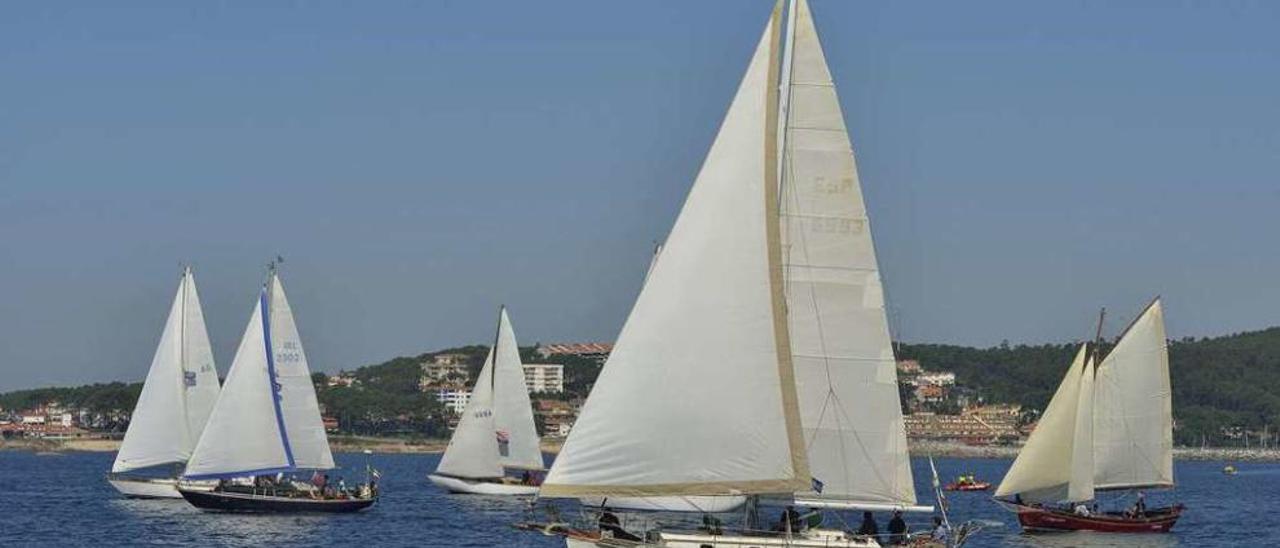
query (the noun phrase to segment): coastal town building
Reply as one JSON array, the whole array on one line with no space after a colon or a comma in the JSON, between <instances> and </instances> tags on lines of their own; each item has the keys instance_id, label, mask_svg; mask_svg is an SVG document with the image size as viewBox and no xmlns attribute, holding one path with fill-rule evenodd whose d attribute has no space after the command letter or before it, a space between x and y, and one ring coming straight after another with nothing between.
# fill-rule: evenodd
<instances>
[{"instance_id":1,"label":"coastal town building","mask_svg":"<svg viewBox=\"0 0 1280 548\"><path fill-rule=\"evenodd\" d=\"M456 415L462 414L470 400L472 390L459 386L453 387L438 387L435 393L437 400L442 404L451 412Z\"/></svg>"},{"instance_id":2,"label":"coastal town building","mask_svg":"<svg viewBox=\"0 0 1280 548\"><path fill-rule=\"evenodd\" d=\"M920 363L916 360L897 360L897 370L900 374L911 375L919 374L922 370Z\"/></svg>"},{"instance_id":3,"label":"coastal town building","mask_svg":"<svg viewBox=\"0 0 1280 548\"><path fill-rule=\"evenodd\" d=\"M598 364L603 364L613 347L613 343L552 343L550 344L539 344L535 351L539 356L545 359L555 356L574 356L586 358L593 360Z\"/></svg>"},{"instance_id":4,"label":"coastal town building","mask_svg":"<svg viewBox=\"0 0 1280 548\"><path fill-rule=\"evenodd\" d=\"M523 369L528 391L532 393L564 393L564 376L563 365L557 364L524 364Z\"/></svg>"},{"instance_id":5,"label":"coastal town building","mask_svg":"<svg viewBox=\"0 0 1280 548\"><path fill-rule=\"evenodd\" d=\"M944 372L922 372L915 377L916 382L921 385L931 385L943 387L948 386L954 386L956 382L956 375L952 372Z\"/></svg>"},{"instance_id":6,"label":"coastal town building","mask_svg":"<svg viewBox=\"0 0 1280 548\"><path fill-rule=\"evenodd\" d=\"M548 437L567 437L577 416L579 409L572 403L559 400L545 399L539 399L534 401L535 420L541 425L541 435Z\"/></svg>"},{"instance_id":7,"label":"coastal town building","mask_svg":"<svg viewBox=\"0 0 1280 548\"><path fill-rule=\"evenodd\" d=\"M438 354L429 361L420 362L421 375L419 382L419 389L425 393L444 386L451 386L459 384L466 384L470 383L468 364L469 355L464 354Z\"/></svg>"},{"instance_id":8,"label":"coastal town building","mask_svg":"<svg viewBox=\"0 0 1280 548\"><path fill-rule=\"evenodd\" d=\"M354 374L350 372L342 371L336 375L330 376L327 379L326 383L328 387L350 387L358 384L358 380Z\"/></svg>"},{"instance_id":9,"label":"coastal town building","mask_svg":"<svg viewBox=\"0 0 1280 548\"><path fill-rule=\"evenodd\" d=\"M946 415L929 412L918 412L903 416L908 439L957 442L973 445L986 445L1012 443L1024 435L1018 430L1018 418L1022 408L1013 405L974 406L964 410L958 415Z\"/></svg>"}]
</instances>

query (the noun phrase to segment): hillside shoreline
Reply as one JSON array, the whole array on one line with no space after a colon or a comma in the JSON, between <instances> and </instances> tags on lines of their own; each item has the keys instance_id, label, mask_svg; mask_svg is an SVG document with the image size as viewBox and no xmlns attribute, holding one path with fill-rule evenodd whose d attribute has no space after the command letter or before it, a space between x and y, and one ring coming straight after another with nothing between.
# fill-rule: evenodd
<instances>
[{"instance_id":1,"label":"hillside shoreline","mask_svg":"<svg viewBox=\"0 0 1280 548\"><path fill-rule=\"evenodd\" d=\"M392 438L344 436L333 436L329 444L334 453L358 453L366 450L380 454L421 454L442 453L448 444L448 440L407 440ZM41 439L26 440L0 440L0 450L25 451L40 453L83 452L116 452L121 444L119 440L101 439L46 440ZM1011 459L1016 456L1019 448L1012 446L972 446L956 443L934 442L913 442L910 446L911 455L918 457L929 456L953 458L980 458ZM1180 447L1174 449L1174 460L1193 461L1249 462L1280 462L1280 449L1204 448L1190 448ZM544 440L541 447L545 453L558 454L563 440Z\"/></svg>"}]
</instances>

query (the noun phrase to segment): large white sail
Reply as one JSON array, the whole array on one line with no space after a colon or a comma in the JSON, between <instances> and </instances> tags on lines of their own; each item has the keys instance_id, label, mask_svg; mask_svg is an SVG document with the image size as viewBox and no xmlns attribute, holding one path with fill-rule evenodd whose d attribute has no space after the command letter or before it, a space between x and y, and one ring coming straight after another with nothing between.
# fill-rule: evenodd
<instances>
[{"instance_id":1,"label":"large white sail","mask_svg":"<svg viewBox=\"0 0 1280 548\"><path fill-rule=\"evenodd\" d=\"M1166 338L1161 303L1157 298L1130 327L1098 367L1094 413L1095 465L1094 482L1099 490L1173 486L1171 392Z\"/></svg>"},{"instance_id":2,"label":"large white sail","mask_svg":"<svg viewBox=\"0 0 1280 548\"><path fill-rule=\"evenodd\" d=\"M1073 462L1078 452L1075 448L1077 443L1088 444L1087 440L1076 439L1086 433L1076 425L1085 415L1080 412L1081 394L1086 373L1091 373L1087 356L1087 345L1082 345L1059 387L1041 415L1040 420L997 489L996 496L1003 497L1020 495L1024 502L1056 502L1089 500L1093 491L1091 477Z\"/></svg>"},{"instance_id":3,"label":"large white sail","mask_svg":"<svg viewBox=\"0 0 1280 548\"><path fill-rule=\"evenodd\" d=\"M113 474L163 464L183 463L190 457L210 414L219 392L218 378L192 270L188 267L184 271L159 343L127 431L112 468Z\"/></svg>"},{"instance_id":4,"label":"large white sail","mask_svg":"<svg viewBox=\"0 0 1280 548\"><path fill-rule=\"evenodd\" d=\"M790 493L808 486L809 477L800 426L784 316L776 209L777 8L776 7L724 122L657 261L580 416L541 489L542 496L645 496Z\"/></svg>"},{"instance_id":5,"label":"large white sail","mask_svg":"<svg viewBox=\"0 0 1280 548\"><path fill-rule=\"evenodd\" d=\"M184 476L191 479L236 477L308 469L330 469L334 465L319 412L308 366L282 286L274 271L260 294L214 410L189 462Z\"/></svg>"},{"instance_id":6,"label":"large white sail","mask_svg":"<svg viewBox=\"0 0 1280 548\"><path fill-rule=\"evenodd\" d=\"M501 464L509 468L540 470L545 468L542 456L531 404L517 341L506 308L501 307L498 332L495 348L490 357L494 362L495 393L494 398L494 420Z\"/></svg>"},{"instance_id":7,"label":"large white sail","mask_svg":"<svg viewBox=\"0 0 1280 548\"><path fill-rule=\"evenodd\" d=\"M836 92L806 0L794 1L791 19L794 31L782 73L790 75L782 91L785 108L781 171L781 208L788 319L804 434L813 477L823 490L796 494L798 498L853 503L910 506L916 503L881 279L853 153Z\"/></svg>"},{"instance_id":8,"label":"large white sail","mask_svg":"<svg viewBox=\"0 0 1280 548\"><path fill-rule=\"evenodd\" d=\"M494 404L495 381L494 372L494 350L492 347L473 388L472 394L437 468L437 474L459 478L476 479L500 478L505 474L499 455L499 446L496 436Z\"/></svg>"}]
</instances>

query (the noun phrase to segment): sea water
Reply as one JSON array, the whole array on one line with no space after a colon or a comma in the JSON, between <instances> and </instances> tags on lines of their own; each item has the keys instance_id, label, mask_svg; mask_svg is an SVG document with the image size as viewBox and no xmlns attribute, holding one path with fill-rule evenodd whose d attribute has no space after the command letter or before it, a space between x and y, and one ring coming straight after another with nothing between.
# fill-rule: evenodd
<instances>
[{"instance_id":1,"label":"sea water","mask_svg":"<svg viewBox=\"0 0 1280 548\"><path fill-rule=\"evenodd\" d=\"M513 522L547 517L539 511L531 514L525 499L449 495L429 483L425 477L438 463L439 455L382 455L340 454L335 457L344 470L330 476L344 475L349 484L363 480L366 461L382 472L382 499L369 512L343 515L238 515L201 512L182 501L126 500L104 481L113 459L112 453L68 453L55 455L0 451L0 546L162 546L185 545L234 546L286 545L299 546L476 546L547 547L564 545L558 538L513 529ZM1280 464L1241 464L1235 477L1222 474L1222 462L1175 462L1178 489L1172 494L1148 493L1149 507L1175 498L1188 508L1170 535L1125 535L1086 533L1022 534L1014 516L993 503L988 492L948 493L952 521L978 520L985 526L970 546L1066 547L1085 546L1280 546L1280 531L1271 508L1280 509ZM996 484L1010 465L1008 459L939 459L937 465L944 482L969 473ZM921 503L932 503L927 460L912 460ZM928 515L909 519L915 528L927 527ZM843 516L854 528L861 518L859 511ZM882 531L886 528L889 515L877 515ZM575 515L571 504L561 504L565 516Z\"/></svg>"}]
</instances>

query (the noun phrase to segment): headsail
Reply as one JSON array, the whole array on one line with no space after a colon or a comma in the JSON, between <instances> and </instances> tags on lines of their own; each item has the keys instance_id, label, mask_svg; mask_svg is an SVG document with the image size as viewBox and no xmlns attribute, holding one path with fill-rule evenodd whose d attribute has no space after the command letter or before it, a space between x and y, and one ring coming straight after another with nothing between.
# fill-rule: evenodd
<instances>
[{"instance_id":1,"label":"headsail","mask_svg":"<svg viewBox=\"0 0 1280 548\"><path fill-rule=\"evenodd\" d=\"M334 464L321 419L307 364L290 308L277 275L273 272L262 290L208 424L190 460L184 477L192 479L234 477L309 469L330 469Z\"/></svg>"},{"instance_id":2,"label":"headsail","mask_svg":"<svg viewBox=\"0 0 1280 548\"><path fill-rule=\"evenodd\" d=\"M657 261L578 420L540 491L543 496L627 496L718 495L795 492L810 483L801 433L783 308L776 205L777 28L780 9L776 7L726 118Z\"/></svg>"},{"instance_id":3,"label":"headsail","mask_svg":"<svg viewBox=\"0 0 1280 548\"><path fill-rule=\"evenodd\" d=\"M185 268L158 346L126 434L112 468L113 474L163 464L184 462L190 457L211 412L219 391L218 378L192 270Z\"/></svg>"},{"instance_id":4,"label":"headsail","mask_svg":"<svg viewBox=\"0 0 1280 548\"><path fill-rule=\"evenodd\" d=\"M781 209L788 320L805 439L813 477L823 485L822 492L797 493L797 498L833 502L910 506L916 503L880 274L853 153L836 92L807 2L794 2L790 20L794 33L782 72L789 75L782 90L785 109L781 157Z\"/></svg>"},{"instance_id":5,"label":"headsail","mask_svg":"<svg viewBox=\"0 0 1280 548\"><path fill-rule=\"evenodd\" d=\"M1151 487L1173 487L1171 393L1166 335L1161 304L1157 298L1129 328L1098 367L1094 413L1095 465L1094 481L1099 490Z\"/></svg>"},{"instance_id":6,"label":"headsail","mask_svg":"<svg viewBox=\"0 0 1280 548\"><path fill-rule=\"evenodd\" d=\"M1087 352L1087 345L1082 345L1059 387L1042 414L1040 420L997 489L996 496L1003 497L1018 495L1026 502L1053 502L1089 500L1093 495L1092 479L1086 462L1077 462L1077 444L1091 447L1091 441L1084 438L1090 431L1078 424L1089 415L1081 411L1080 404L1089 398L1080 394L1090 384L1084 377L1092 377L1092 365Z\"/></svg>"},{"instance_id":7,"label":"headsail","mask_svg":"<svg viewBox=\"0 0 1280 548\"><path fill-rule=\"evenodd\" d=\"M453 477L473 479L500 478L505 474L499 456L499 445L495 434L494 403L494 352L491 348L473 389L472 394L437 468L437 473Z\"/></svg>"}]
</instances>

